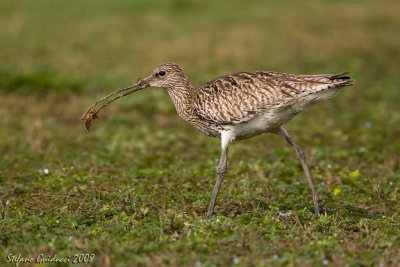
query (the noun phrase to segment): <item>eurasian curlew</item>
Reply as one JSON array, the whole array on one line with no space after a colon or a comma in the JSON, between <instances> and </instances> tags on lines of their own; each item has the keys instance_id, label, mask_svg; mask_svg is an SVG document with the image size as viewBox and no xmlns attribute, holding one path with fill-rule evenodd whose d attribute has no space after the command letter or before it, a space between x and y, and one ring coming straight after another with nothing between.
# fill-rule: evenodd
<instances>
[{"instance_id":1,"label":"eurasian curlew","mask_svg":"<svg viewBox=\"0 0 400 267\"><path fill-rule=\"evenodd\" d=\"M166 89L174 104L179 116L199 131L209 136L221 138L221 155L217 171L218 176L212 194L207 213L208 217L212 215L220 186L227 170L227 163L228 147L232 141L244 139L264 133L270 133L282 136L294 149L301 164L310 188L316 216L323 211L315 190L306 161L304 151L294 142L282 126L297 114L313 104L330 97L342 87L352 85L353 81L345 73L335 74L307 75L299 75L265 71L242 72L219 77L208 82L195 91L181 68L176 63L167 63L157 66L151 75L130 86L120 89L102 98L89 108L82 118L86 120L85 127L88 132L91 120L97 118L97 113L106 106L117 99L147 87L158 87ZM96 105L114 95L117 95L95 112L94 108Z\"/></svg>"}]
</instances>

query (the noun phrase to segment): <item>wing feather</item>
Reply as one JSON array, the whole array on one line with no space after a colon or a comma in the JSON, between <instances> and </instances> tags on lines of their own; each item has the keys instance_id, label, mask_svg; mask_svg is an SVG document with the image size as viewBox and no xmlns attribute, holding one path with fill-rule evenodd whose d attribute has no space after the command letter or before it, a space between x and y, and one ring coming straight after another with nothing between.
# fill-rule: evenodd
<instances>
[{"instance_id":1,"label":"wing feather","mask_svg":"<svg viewBox=\"0 0 400 267\"><path fill-rule=\"evenodd\" d=\"M248 121L258 114L268 109L284 106L291 103L297 98L299 99L313 93L330 88L347 86L352 84L352 80L347 76L343 76L348 73L335 74L307 75L297 75L273 72L258 71L254 72L244 72L223 76L210 81L206 83L197 91L194 104L195 113L203 119L220 124L234 124Z\"/></svg>"}]
</instances>

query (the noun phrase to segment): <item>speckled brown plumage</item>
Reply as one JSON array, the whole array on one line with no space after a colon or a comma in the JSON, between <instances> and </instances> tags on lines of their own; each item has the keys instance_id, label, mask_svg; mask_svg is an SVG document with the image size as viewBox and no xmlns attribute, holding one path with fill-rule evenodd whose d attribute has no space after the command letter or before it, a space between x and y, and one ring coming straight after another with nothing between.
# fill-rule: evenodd
<instances>
[{"instance_id":1,"label":"speckled brown plumage","mask_svg":"<svg viewBox=\"0 0 400 267\"><path fill-rule=\"evenodd\" d=\"M199 131L209 136L221 138L221 156L218 166L218 176L210 201L207 216L212 214L219 189L227 169L227 157L229 144L235 140L239 140L265 133L271 133L280 135L295 149L297 157L300 161L309 185L313 201L315 214L319 214L323 212L311 178L310 172L307 166L303 150L295 144L283 126L287 122L297 114L317 102L329 98L341 87L352 85L353 81L343 73L338 74L300 75L261 71L235 73L217 78L206 83L196 91L192 86L180 67L175 62L158 65L150 76L132 85L113 92L91 106L83 118L87 120L87 127L94 114L110 103L121 97L150 86L164 88L170 95L179 116ZM98 111L93 110L95 105L111 97L115 97L102 106Z\"/></svg>"},{"instance_id":2,"label":"speckled brown plumage","mask_svg":"<svg viewBox=\"0 0 400 267\"><path fill-rule=\"evenodd\" d=\"M212 121L219 124L235 124L248 121L254 117L268 109L273 109L293 103L293 100L300 100L307 95L315 93L335 87L341 87L352 84L348 77L343 75L346 73L334 75L297 75L281 73L260 71L254 72L244 72L223 76L215 79L203 85L196 93L194 104L195 113L204 119Z\"/></svg>"},{"instance_id":3,"label":"speckled brown plumage","mask_svg":"<svg viewBox=\"0 0 400 267\"><path fill-rule=\"evenodd\" d=\"M343 73L334 75L330 74L320 75L298 75L263 71L243 72L222 76L206 83L196 91L192 86L181 68L176 63L166 63L157 67L150 76L145 79L149 86L166 88L180 117L204 134L214 137L221 137L221 131L230 129L229 125L237 125L248 122L253 119L266 113L276 121L271 121L270 126L271 131L290 120L293 116L317 101L327 98L341 87L351 85L352 81ZM236 140L247 138L253 136L250 132L242 135L238 134ZM268 129L257 129L253 135L268 131ZM324 97L317 93L333 89ZM162 71L166 73L163 77L158 74ZM315 99L309 95L315 95ZM291 112L287 112L289 108Z\"/></svg>"}]
</instances>

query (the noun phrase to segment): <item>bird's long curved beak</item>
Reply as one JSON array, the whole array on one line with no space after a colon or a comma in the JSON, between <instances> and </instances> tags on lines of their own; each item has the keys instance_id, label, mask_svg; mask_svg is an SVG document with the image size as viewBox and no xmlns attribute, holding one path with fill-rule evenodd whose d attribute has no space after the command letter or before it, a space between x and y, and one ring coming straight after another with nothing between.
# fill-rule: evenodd
<instances>
[{"instance_id":1,"label":"bird's long curved beak","mask_svg":"<svg viewBox=\"0 0 400 267\"><path fill-rule=\"evenodd\" d=\"M137 91L138 91L150 86L149 82L153 76L149 76L144 79L139 78L137 82L127 87L122 88L118 89L111 93L101 98L92 105L87 110L83 115L81 119L86 121L85 122L85 128L86 132L89 132L91 120L96 119L99 112L101 110L107 106L109 104L117 100L118 99ZM112 96L116 96L104 104L96 111L94 108L100 103L111 97Z\"/></svg>"}]
</instances>

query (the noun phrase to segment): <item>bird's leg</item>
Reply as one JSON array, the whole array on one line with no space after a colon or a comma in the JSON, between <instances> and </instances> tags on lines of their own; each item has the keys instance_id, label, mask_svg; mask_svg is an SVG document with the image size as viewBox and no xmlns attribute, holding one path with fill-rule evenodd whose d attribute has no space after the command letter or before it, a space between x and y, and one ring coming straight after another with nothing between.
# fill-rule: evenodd
<instances>
[{"instance_id":1,"label":"bird's leg","mask_svg":"<svg viewBox=\"0 0 400 267\"><path fill-rule=\"evenodd\" d=\"M211 197L210 203L208 208L207 217L211 217L213 213L216 200L220 187L221 184L226 173L227 167L227 150L228 152L227 146L224 150L223 148L221 152L221 157L219 163L217 171L218 175Z\"/></svg>"},{"instance_id":2,"label":"bird's leg","mask_svg":"<svg viewBox=\"0 0 400 267\"><path fill-rule=\"evenodd\" d=\"M227 170L227 161L228 147L231 140L229 135L222 133L221 136L221 157L219 161L218 169L217 170L218 176L212 193L211 198L208 209L207 216L207 217L211 217L213 213L216 200L220 187Z\"/></svg>"},{"instance_id":3,"label":"bird's leg","mask_svg":"<svg viewBox=\"0 0 400 267\"><path fill-rule=\"evenodd\" d=\"M294 142L290 137L287 132L283 127L281 127L279 133L279 135L283 136L290 145L295 149L297 157L300 161L308 183L310 188L313 200L315 211L315 215L321 214L324 212L319 202L319 199L316 193L313 182L311 178L310 172L306 162L306 159L304 151L298 146L294 143Z\"/></svg>"}]
</instances>

